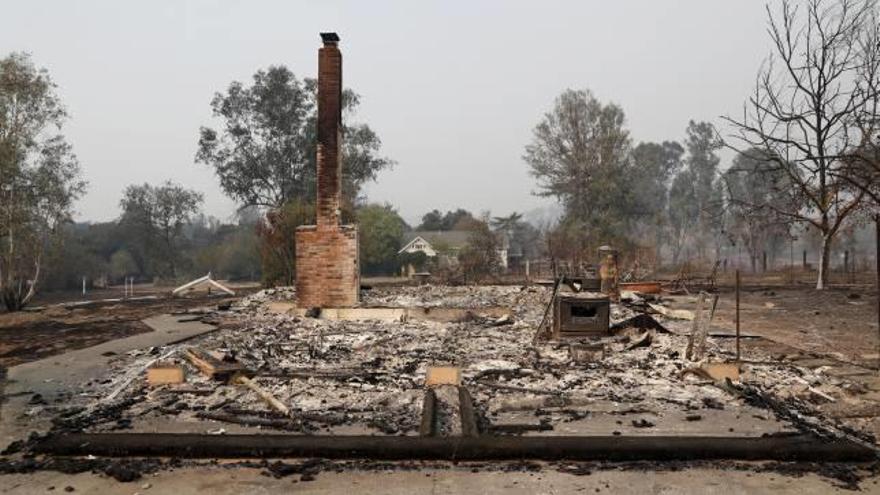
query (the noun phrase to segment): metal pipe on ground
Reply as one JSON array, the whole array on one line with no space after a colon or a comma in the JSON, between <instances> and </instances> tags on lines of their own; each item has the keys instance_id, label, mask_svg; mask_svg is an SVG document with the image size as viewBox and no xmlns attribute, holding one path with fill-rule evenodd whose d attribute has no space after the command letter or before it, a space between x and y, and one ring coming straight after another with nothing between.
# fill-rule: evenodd
<instances>
[{"instance_id":1,"label":"metal pipe on ground","mask_svg":"<svg viewBox=\"0 0 880 495\"><path fill-rule=\"evenodd\" d=\"M162 433L72 433L48 438L34 446L35 453L76 456L153 456L195 458L263 458L267 457L396 460L511 460L517 459L590 461L683 460L723 459L831 462L868 461L877 459L873 450L844 439L826 439L804 435L788 435L757 437L652 436L547 436L513 437L483 435L476 437L362 436L322 436L263 434L217 435Z\"/></svg>"}]
</instances>

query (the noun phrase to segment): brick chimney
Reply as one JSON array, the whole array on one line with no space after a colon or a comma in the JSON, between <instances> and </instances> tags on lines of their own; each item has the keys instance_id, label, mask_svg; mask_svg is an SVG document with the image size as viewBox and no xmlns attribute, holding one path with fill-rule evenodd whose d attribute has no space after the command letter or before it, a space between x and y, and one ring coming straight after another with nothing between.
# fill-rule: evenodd
<instances>
[{"instance_id":1,"label":"brick chimney","mask_svg":"<svg viewBox=\"0 0 880 495\"><path fill-rule=\"evenodd\" d=\"M340 157L342 100L342 57L338 47L339 37L334 33L321 33L323 47L319 49L318 80L317 165L317 225L298 226L295 237L296 257L296 294L298 307L315 308L350 307L358 304L360 286L358 248L358 231L356 225L341 225L340 211L341 205L341 180L342 174Z\"/></svg>"},{"instance_id":2,"label":"brick chimney","mask_svg":"<svg viewBox=\"0 0 880 495\"><path fill-rule=\"evenodd\" d=\"M323 47L319 49L318 76L317 167L317 229L334 228L340 224L341 194L341 165L340 161L342 98L342 55L338 47L339 38L336 33L321 33Z\"/></svg>"}]
</instances>

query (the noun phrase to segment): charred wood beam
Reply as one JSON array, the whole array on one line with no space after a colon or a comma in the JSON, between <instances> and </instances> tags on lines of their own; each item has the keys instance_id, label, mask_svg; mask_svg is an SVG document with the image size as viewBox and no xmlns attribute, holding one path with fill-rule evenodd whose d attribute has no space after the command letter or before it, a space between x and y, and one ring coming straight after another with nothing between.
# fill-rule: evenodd
<instances>
[{"instance_id":1,"label":"charred wood beam","mask_svg":"<svg viewBox=\"0 0 880 495\"><path fill-rule=\"evenodd\" d=\"M279 412L272 410L255 410L237 407L232 407L228 406L222 408L222 412L236 416L257 417L268 419L290 419L316 422L331 425L340 425L345 423L349 420L348 416L344 413L337 414L308 412L295 410L290 412L290 416L286 416Z\"/></svg>"},{"instance_id":2,"label":"charred wood beam","mask_svg":"<svg viewBox=\"0 0 880 495\"><path fill-rule=\"evenodd\" d=\"M538 424L494 424L489 427L489 429L492 433L501 434L522 434L528 432L551 431L553 430L553 426L548 423L542 423Z\"/></svg>"},{"instance_id":3,"label":"charred wood beam","mask_svg":"<svg viewBox=\"0 0 880 495\"><path fill-rule=\"evenodd\" d=\"M438 428L437 413L437 400L436 395L433 389L426 389L424 395L421 420L419 434L424 437L433 437L437 435Z\"/></svg>"},{"instance_id":4,"label":"charred wood beam","mask_svg":"<svg viewBox=\"0 0 880 495\"><path fill-rule=\"evenodd\" d=\"M458 387L459 397L459 409L462 426L462 436L467 437L476 437L480 435L472 398L466 387L460 386Z\"/></svg>"},{"instance_id":5,"label":"charred wood beam","mask_svg":"<svg viewBox=\"0 0 880 495\"><path fill-rule=\"evenodd\" d=\"M562 394L562 391L542 390L501 384L484 380L477 380L474 382L478 385L498 390L517 392L539 395L548 395L557 396Z\"/></svg>"},{"instance_id":6,"label":"charred wood beam","mask_svg":"<svg viewBox=\"0 0 880 495\"><path fill-rule=\"evenodd\" d=\"M268 427L282 430L297 431L303 431L303 423L289 419L268 418L256 416L241 416L229 413L201 411L196 413L197 418L230 423L253 427Z\"/></svg>"},{"instance_id":7,"label":"charred wood beam","mask_svg":"<svg viewBox=\"0 0 880 495\"><path fill-rule=\"evenodd\" d=\"M318 457L340 459L409 460L493 460L531 459L540 460L603 460L607 461L723 459L836 462L876 460L875 452L848 439L826 439L805 435L753 437L653 436L538 436L512 437L483 435L476 437L354 436L318 436L281 434L217 435L162 433L72 433L51 437L35 445L34 452L42 454L81 456L152 456L198 458Z\"/></svg>"}]
</instances>

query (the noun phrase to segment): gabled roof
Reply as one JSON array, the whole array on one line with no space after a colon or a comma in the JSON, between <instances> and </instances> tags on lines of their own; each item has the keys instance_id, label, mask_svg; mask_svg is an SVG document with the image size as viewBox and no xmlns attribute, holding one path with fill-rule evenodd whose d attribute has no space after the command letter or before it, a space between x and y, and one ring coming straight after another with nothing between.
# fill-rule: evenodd
<instances>
[{"instance_id":1,"label":"gabled roof","mask_svg":"<svg viewBox=\"0 0 880 495\"><path fill-rule=\"evenodd\" d=\"M442 246L454 249L458 249L467 245L470 238L471 232L463 230L454 230L452 231L413 231L405 232L403 238L403 247L400 252L404 251L416 240L420 238L436 249Z\"/></svg>"},{"instance_id":2,"label":"gabled roof","mask_svg":"<svg viewBox=\"0 0 880 495\"><path fill-rule=\"evenodd\" d=\"M426 243L430 245L430 243L428 242L420 236L417 235L414 237L405 244L398 252L399 255L409 249L411 245L418 241L421 241ZM406 237L403 238L406 239Z\"/></svg>"}]
</instances>

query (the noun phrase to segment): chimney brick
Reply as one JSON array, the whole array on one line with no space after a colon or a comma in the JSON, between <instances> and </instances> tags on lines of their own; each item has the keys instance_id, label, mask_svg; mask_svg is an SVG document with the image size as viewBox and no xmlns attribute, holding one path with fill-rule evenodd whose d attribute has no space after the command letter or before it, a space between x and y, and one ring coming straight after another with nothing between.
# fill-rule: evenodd
<instances>
[{"instance_id":1,"label":"chimney brick","mask_svg":"<svg viewBox=\"0 0 880 495\"><path fill-rule=\"evenodd\" d=\"M319 229L340 225L341 191L341 168L340 157L341 135L342 93L342 55L335 42L326 42L319 52L318 79L317 168L317 224Z\"/></svg>"},{"instance_id":2,"label":"chimney brick","mask_svg":"<svg viewBox=\"0 0 880 495\"><path fill-rule=\"evenodd\" d=\"M358 304L360 287L357 226L352 225L341 225L340 213L341 203L341 180L342 174L340 161L342 98L342 56L337 46L338 38L334 33L321 33L325 44L319 51L318 106L317 139L317 226L300 226L295 234L297 303L299 307L350 307Z\"/></svg>"}]
</instances>

